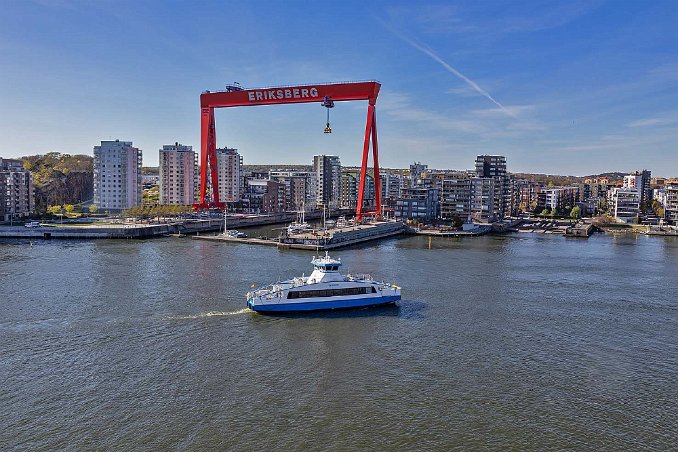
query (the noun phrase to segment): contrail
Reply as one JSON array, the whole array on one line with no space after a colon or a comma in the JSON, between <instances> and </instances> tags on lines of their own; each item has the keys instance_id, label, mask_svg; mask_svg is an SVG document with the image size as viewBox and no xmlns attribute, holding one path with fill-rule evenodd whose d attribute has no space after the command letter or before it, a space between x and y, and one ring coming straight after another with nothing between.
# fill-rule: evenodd
<instances>
[{"instance_id":1,"label":"contrail","mask_svg":"<svg viewBox=\"0 0 678 452\"><path fill-rule=\"evenodd\" d=\"M427 55L440 64L449 72L466 82L473 90L485 97L493 103L509 116L516 118L516 116L505 108L502 104L492 97L492 95L483 89L476 83L450 65L439 56L431 49L413 40L382 22L381 23L389 29L401 39L413 47Z\"/></svg>"}]
</instances>

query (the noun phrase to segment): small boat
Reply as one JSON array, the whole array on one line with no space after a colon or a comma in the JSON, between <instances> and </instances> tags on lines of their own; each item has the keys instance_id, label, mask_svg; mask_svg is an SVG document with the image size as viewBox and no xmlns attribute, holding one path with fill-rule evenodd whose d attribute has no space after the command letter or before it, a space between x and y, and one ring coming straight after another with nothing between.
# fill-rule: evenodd
<instances>
[{"instance_id":1,"label":"small boat","mask_svg":"<svg viewBox=\"0 0 678 452\"><path fill-rule=\"evenodd\" d=\"M244 233L237 230L227 230L222 234L230 238L248 238L247 234Z\"/></svg>"},{"instance_id":2,"label":"small boat","mask_svg":"<svg viewBox=\"0 0 678 452\"><path fill-rule=\"evenodd\" d=\"M287 228L287 232L291 234L295 234L302 233L307 231L312 230L312 228L309 224L305 222L301 223L297 222L292 222Z\"/></svg>"},{"instance_id":3,"label":"small boat","mask_svg":"<svg viewBox=\"0 0 678 452\"><path fill-rule=\"evenodd\" d=\"M392 304L401 299L401 288L395 285L374 280L368 275L343 275L339 273L340 259L334 259L327 253L322 257L315 257L311 262L314 268L313 272L307 277L303 276L280 282L248 292L247 297L247 306L251 309L258 312L292 312L355 308Z\"/></svg>"},{"instance_id":4,"label":"small boat","mask_svg":"<svg viewBox=\"0 0 678 452\"><path fill-rule=\"evenodd\" d=\"M248 238L247 234L244 233L237 230L231 230L227 229L227 216L225 211L224 213L224 229L222 235L229 238Z\"/></svg>"},{"instance_id":5,"label":"small boat","mask_svg":"<svg viewBox=\"0 0 678 452\"><path fill-rule=\"evenodd\" d=\"M305 232L312 230L312 226L305 221L305 210L302 209L301 211L297 212L297 219L287 227L287 232L290 234L297 234Z\"/></svg>"}]
</instances>

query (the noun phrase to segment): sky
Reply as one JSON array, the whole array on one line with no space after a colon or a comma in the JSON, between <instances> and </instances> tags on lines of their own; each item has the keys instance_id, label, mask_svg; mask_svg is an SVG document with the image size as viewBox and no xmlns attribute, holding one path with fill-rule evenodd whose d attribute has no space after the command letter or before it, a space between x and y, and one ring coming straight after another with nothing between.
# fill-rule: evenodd
<instances>
[{"instance_id":1,"label":"sky","mask_svg":"<svg viewBox=\"0 0 678 452\"><path fill-rule=\"evenodd\" d=\"M376 105L381 166L404 167L417 160L439 169L472 169L476 154L505 154L510 172L583 175L648 168L656 176L678 176L678 4L675 0L463 1L458 2L366 1L319 2L315 1L144 1L0 0L0 158L54 152L88 155L101 140L116 139L131 141L143 151L144 166L156 166L161 145L178 142L200 148L199 94L205 90L217 91L236 81L246 88L374 79L383 85ZM337 154L344 166L360 164L367 102L338 102L331 112L332 134L324 134L326 109L314 104L217 109L217 145L238 148L246 164L311 164L313 154Z\"/></svg>"}]
</instances>

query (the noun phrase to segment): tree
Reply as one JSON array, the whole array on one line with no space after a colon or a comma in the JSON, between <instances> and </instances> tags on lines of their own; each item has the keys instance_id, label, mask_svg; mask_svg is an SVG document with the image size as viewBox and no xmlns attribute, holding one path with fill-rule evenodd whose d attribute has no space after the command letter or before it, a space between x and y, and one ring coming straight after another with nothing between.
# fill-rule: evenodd
<instances>
[{"instance_id":1,"label":"tree","mask_svg":"<svg viewBox=\"0 0 678 452\"><path fill-rule=\"evenodd\" d=\"M93 205L90 205L88 209L90 213L94 214L95 213L97 212L97 208L96 205L92 204Z\"/></svg>"},{"instance_id":2,"label":"tree","mask_svg":"<svg viewBox=\"0 0 678 452\"><path fill-rule=\"evenodd\" d=\"M581 209L579 206L575 206L571 211L570 214L570 218L575 219L579 219L581 216Z\"/></svg>"},{"instance_id":3,"label":"tree","mask_svg":"<svg viewBox=\"0 0 678 452\"><path fill-rule=\"evenodd\" d=\"M64 206L63 207L67 214L72 214L75 208L73 204L64 204Z\"/></svg>"},{"instance_id":4,"label":"tree","mask_svg":"<svg viewBox=\"0 0 678 452\"><path fill-rule=\"evenodd\" d=\"M542 210L541 213L542 216L546 216L550 215L551 211L548 209L546 208Z\"/></svg>"},{"instance_id":5,"label":"tree","mask_svg":"<svg viewBox=\"0 0 678 452\"><path fill-rule=\"evenodd\" d=\"M47 209L47 212L53 215L57 215L61 213L62 207L63 206L57 205L53 206L49 206Z\"/></svg>"},{"instance_id":6,"label":"tree","mask_svg":"<svg viewBox=\"0 0 678 452\"><path fill-rule=\"evenodd\" d=\"M553 218L554 217L558 214L557 208L555 207L554 207L551 212L550 214Z\"/></svg>"}]
</instances>

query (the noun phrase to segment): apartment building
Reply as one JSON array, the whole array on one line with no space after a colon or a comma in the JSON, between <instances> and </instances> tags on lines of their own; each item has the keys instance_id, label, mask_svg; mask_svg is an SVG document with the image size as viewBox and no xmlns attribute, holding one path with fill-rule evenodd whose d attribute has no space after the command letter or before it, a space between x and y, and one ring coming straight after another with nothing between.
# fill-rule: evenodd
<instances>
[{"instance_id":1,"label":"apartment building","mask_svg":"<svg viewBox=\"0 0 678 452\"><path fill-rule=\"evenodd\" d=\"M564 187L542 187L538 195L537 202L538 209L545 209L561 211L574 207L578 199L579 187L575 186L566 186Z\"/></svg>"},{"instance_id":2,"label":"apartment building","mask_svg":"<svg viewBox=\"0 0 678 452\"><path fill-rule=\"evenodd\" d=\"M35 211L35 205L33 181L33 177L31 173L23 168L22 162L19 160L0 158L0 221L10 221L28 216Z\"/></svg>"},{"instance_id":3,"label":"apartment building","mask_svg":"<svg viewBox=\"0 0 678 452\"><path fill-rule=\"evenodd\" d=\"M219 191L219 198L221 202L230 203L236 203L240 201L242 193L241 180L241 172L243 160L237 149L224 147L216 150Z\"/></svg>"},{"instance_id":4,"label":"apartment building","mask_svg":"<svg viewBox=\"0 0 678 452\"><path fill-rule=\"evenodd\" d=\"M118 211L140 205L142 201L142 176L141 172L142 162L142 151L134 146L131 141L121 141L117 139L113 141L101 141L100 145L94 147L94 204L101 211Z\"/></svg>"},{"instance_id":5,"label":"apartment building","mask_svg":"<svg viewBox=\"0 0 678 452\"><path fill-rule=\"evenodd\" d=\"M330 155L315 155L313 162L313 170L315 174L316 184L316 206L326 206L332 208L338 207L340 200L341 168L340 160L338 156Z\"/></svg>"},{"instance_id":6,"label":"apartment building","mask_svg":"<svg viewBox=\"0 0 678 452\"><path fill-rule=\"evenodd\" d=\"M451 219L455 217L465 220L471 215L471 184L472 174L465 172L448 173L442 181L440 195L440 214L443 219Z\"/></svg>"},{"instance_id":7,"label":"apartment building","mask_svg":"<svg viewBox=\"0 0 678 452\"><path fill-rule=\"evenodd\" d=\"M159 200L160 204L168 204L189 205L194 203L198 199L199 191L199 176L198 157L197 153L193 151L192 146L188 146L175 142L175 145L165 145L159 151L159 183L160 193Z\"/></svg>"}]
</instances>

